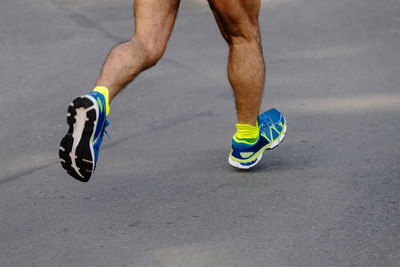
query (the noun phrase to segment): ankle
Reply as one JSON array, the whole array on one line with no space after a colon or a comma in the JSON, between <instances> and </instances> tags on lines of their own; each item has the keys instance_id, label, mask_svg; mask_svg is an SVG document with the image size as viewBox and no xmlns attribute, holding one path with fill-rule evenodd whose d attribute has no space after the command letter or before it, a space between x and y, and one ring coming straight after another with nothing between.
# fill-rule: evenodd
<instances>
[{"instance_id":1,"label":"ankle","mask_svg":"<svg viewBox=\"0 0 400 267\"><path fill-rule=\"evenodd\" d=\"M240 142L254 143L257 142L259 134L259 130L258 123L256 123L256 126L253 126L249 124L238 124L240 123L236 124L236 128L237 130L233 138L234 138L235 141Z\"/></svg>"},{"instance_id":2,"label":"ankle","mask_svg":"<svg viewBox=\"0 0 400 267\"><path fill-rule=\"evenodd\" d=\"M92 90L95 92L97 92L103 95L105 99L106 105L106 115L107 117L110 111L109 100L109 89L107 87L103 86L97 86Z\"/></svg>"}]
</instances>

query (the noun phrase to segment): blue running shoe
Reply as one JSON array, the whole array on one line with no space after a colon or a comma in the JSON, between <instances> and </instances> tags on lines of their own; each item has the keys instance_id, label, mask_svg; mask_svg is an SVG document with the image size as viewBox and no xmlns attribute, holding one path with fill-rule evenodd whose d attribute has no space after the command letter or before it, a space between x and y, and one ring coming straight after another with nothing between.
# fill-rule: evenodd
<instances>
[{"instance_id":1,"label":"blue running shoe","mask_svg":"<svg viewBox=\"0 0 400 267\"><path fill-rule=\"evenodd\" d=\"M98 157L99 149L105 132L105 128L109 125L106 115L106 106L104 96L97 92L92 92L87 95L76 98L69 106L68 111L67 122L69 126L69 130L60 143L59 155L62 167L73 177L83 182L87 182L96 168L96 164Z\"/></svg>"},{"instance_id":2,"label":"blue running shoe","mask_svg":"<svg viewBox=\"0 0 400 267\"><path fill-rule=\"evenodd\" d=\"M229 158L229 163L234 167L242 169L248 169L256 165L261 160L263 153L266 149L272 149L279 145L283 140L285 136L287 127L285 119L281 112L276 109L271 109L258 116L259 134L258 140L253 145L245 142L241 142L235 138L232 139L232 149Z\"/></svg>"}]
</instances>

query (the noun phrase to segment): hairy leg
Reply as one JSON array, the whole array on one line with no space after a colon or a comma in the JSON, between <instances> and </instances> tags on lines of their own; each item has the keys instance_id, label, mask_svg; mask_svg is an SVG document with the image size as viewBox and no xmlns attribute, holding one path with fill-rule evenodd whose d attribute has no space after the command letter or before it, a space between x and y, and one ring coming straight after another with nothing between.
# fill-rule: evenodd
<instances>
[{"instance_id":1,"label":"hairy leg","mask_svg":"<svg viewBox=\"0 0 400 267\"><path fill-rule=\"evenodd\" d=\"M262 54L262 50L259 31L258 19L260 4L260 0L208 0L210 6L222 34L229 46L228 78L234 92L236 102L237 116L238 123L243 124L249 124L255 126L261 103L265 77L265 66Z\"/></svg>"},{"instance_id":2,"label":"hairy leg","mask_svg":"<svg viewBox=\"0 0 400 267\"><path fill-rule=\"evenodd\" d=\"M150 67L155 65L165 52L167 43L172 31L179 5L180 0L134 0L135 29L135 33L131 40L117 45L111 50L106 59L96 84L98 86L104 86L108 88L110 93L110 101L114 98L116 94L135 78L140 72Z\"/></svg>"}]
</instances>

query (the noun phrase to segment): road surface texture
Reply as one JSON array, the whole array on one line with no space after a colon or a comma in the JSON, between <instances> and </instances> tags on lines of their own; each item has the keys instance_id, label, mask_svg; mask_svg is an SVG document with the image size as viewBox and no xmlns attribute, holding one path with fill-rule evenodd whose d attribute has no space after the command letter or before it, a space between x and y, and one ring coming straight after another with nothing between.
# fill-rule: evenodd
<instances>
[{"instance_id":1,"label":"road surface texture","mask_svg":"<svg viewBox=\"0 0 400 267\"><path fill-rule=\"evenodd\" d=\"M156 67L143 74L116 98L111 107L109 132L112 139L105 138L95 174L87 184L78 182L65 173L58 161L59 142L67 130L66 117L67 107L73 98L89 91L93 86L107 52L114 44L128 39L133 32L132 5L131 0L2 0L0 6L0 123L0 266L319 266L400 266L400 2L396 0L263 0L260 20L265 58L268 63L267 80L262 109L280 108L288 118L288 134L286 140L275 150L266 152L259 166L248 172L233 170L227 162L235 120L233 95L226 77L227 47L218 30L205 1L183 0L175 28L165 56Z\"/></svg>"}]
</instances>

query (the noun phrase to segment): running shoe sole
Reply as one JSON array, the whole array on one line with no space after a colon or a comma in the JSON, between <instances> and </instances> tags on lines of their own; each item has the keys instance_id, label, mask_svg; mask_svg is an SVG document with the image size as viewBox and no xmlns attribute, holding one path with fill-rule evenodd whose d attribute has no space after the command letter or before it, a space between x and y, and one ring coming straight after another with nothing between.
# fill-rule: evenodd
<instances>
[{"instance_id":1,"label":"running shoe sole","mask_svg":"<svg viewBox=\"0 0 400 267\"><path fill-rule=\"evenodd\" d=\"M60 143L59 155L62 167L73 177L83 182L87 182L92 174L94 167L94 153L92 140L97 124L98 118L98 110L97 105L94 104L96 100L90 96L83 96L75 99L69 106L68 111L67 122L69 126L69 129L67 133Z\"/></svg>"},{"instance_id":2,"label":"running shoe sole","mask_svg":"<svg viewBox=\"0 0 400 267\"><path fill-rule=\"evenodd\" d=\"M243 169L249 169L253 167L258 164L258 163L262 158L264 151L268 149L269 150L271 150L275 148L281 143L282 143L285 137L287 128L287 126L286 124L283 130L283 134L279 137L279 141L277 140L269 144L262 148L262 152L261 153L253 164L249 165L243 165L238 162L234 161L229 155L228 161L230 165L236 168Z\"/></svg>"}]
</instances>

